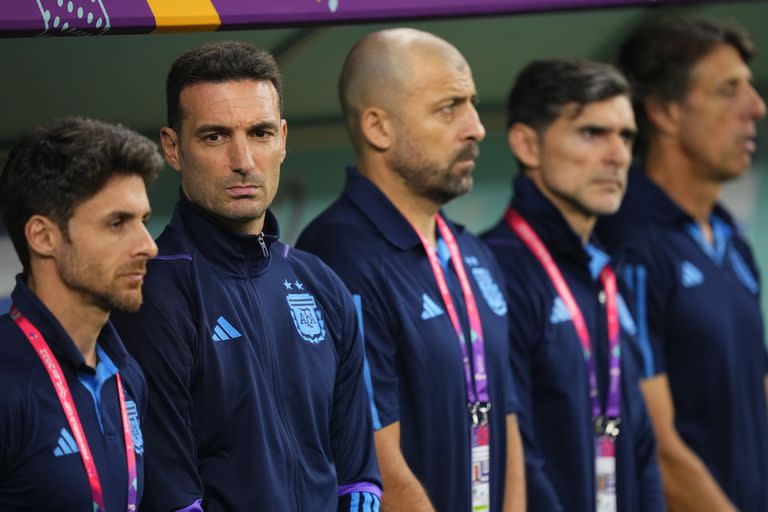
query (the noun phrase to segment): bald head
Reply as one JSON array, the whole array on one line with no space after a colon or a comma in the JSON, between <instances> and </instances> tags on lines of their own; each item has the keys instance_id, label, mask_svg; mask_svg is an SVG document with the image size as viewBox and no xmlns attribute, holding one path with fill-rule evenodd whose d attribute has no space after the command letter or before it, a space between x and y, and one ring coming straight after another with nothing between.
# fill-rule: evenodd
<instances>
[{"instance_id":1,"label":"bald head","mask_svg":"<svg viewBox=\"0 0 768 512\"><path fill-rule=\"evenodd\" d=\"M339 96L343 112L353 143L357 146L360 140L358 121L361 112L368 107L378 107L386 110L393 115L397 115L397 108L401 103L403 98L419 90L427 79L420 71L420 63L429 62L440 62L447 66L463 69L468 68L466 61L459 51L448 42L430 33L406 28L399 28L374 32L364 37L352 48L344 63L339 81Z\"/></svg>"}]
</instances>

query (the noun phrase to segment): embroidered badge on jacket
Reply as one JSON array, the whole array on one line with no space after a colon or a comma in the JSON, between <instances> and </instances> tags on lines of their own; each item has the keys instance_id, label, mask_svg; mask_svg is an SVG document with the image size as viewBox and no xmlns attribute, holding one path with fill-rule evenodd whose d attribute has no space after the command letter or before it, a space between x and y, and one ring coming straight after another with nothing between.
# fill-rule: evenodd
<instances>
[{"instance_id":1,"label":"embroidered badge on jacket","mask_svg":"<svg viewBox=\"0 0 768 512\"><path fill-rule=\"evenodd\" d=\"M313 344L317 344L323 341L326 335L326 331L321 312L318 307L313 296L308 293L289 293L286 297L294 324L298 332L302 339ZM303 289L302 285L299 289Z\"/></svg>"}]
</instances>

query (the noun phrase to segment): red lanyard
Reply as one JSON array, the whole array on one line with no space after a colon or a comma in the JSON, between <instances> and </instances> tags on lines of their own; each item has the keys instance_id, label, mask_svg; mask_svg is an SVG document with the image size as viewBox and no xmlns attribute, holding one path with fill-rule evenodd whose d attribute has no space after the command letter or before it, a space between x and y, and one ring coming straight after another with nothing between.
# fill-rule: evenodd
<instances>
[{"instance_id":1,"label":"red lanyard","mask_svg":"<svg viewBox=\"0 0 768 512\"><path fill-rule=\"evenodd\" d=\"M560 271L546 247L525 219L512 209L508 209L504 216L508 225L519 237L539 261L549 276L559 295L567 308L582 345L584 359L588 377L592 416L599 434L617 435L620 412L620 363L619 328L616 278L610 266L606 266L600 274L600 278L606 293L606 307L609 341L609 389L605 414L600 405L594 359L592 353L590 335L581 311Z\"/></svg>"},{"instance_id":2,"label":"red lanyard","mask_svg":"<svg viewBox=\"0 0 768 512\"><path fill-rule=\"evenodd\" d=\"M77 444L91 487L94 512L105 512L105 505L102 489L95 464L75 405L68 385L59 364L39 330L13 305L11 311L11 317L23 332L36 351L48 373ZM120 405L128 471L128 496L127 511L137 511L137 474L133 440L128 417L124 392L120 376L116 374L117 389Z\"/></svg>"},{"instance_id":3,"label":"red lanyard","mask_svg":"<svg viewBox=\"0 0 768 512\"><path fill-rule=\"evenodd\" d=\"M470 368L465 338L450 292L443 270L435 251L421 234L414 228L427 254L444 303L453 326L460 343L466 383L468 404L473 418L473 422L486 421L490 405L485 359L482 325L473 292L464 268L458 244L448 226L440 216L436 215L435 219L438 230L448 249L462 289L467 309L467 315L469 320L474 373L474 380ZM478 420L478 412L482 416Z\"/></svg>"}]
</instances>

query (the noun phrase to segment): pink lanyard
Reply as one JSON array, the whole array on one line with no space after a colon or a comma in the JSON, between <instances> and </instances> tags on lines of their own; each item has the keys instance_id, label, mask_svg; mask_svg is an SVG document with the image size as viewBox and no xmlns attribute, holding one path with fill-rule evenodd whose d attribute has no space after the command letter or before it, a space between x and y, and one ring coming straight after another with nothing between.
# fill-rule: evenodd
<instances>
[{"instance_id":1,"label":"pink lanyard","mask_svg":"<svg viewBox=\"0 0 768 512\"><path fill-rule=\"evenodd\" d=\"M68 385L59 364L39 330L13 305L10 316L24 333L45 366L60 402L79 450L90 484L93 498L94 512L105 512L105 505L102 489L95 464L75 405ZM120 376L116 373L116 381L121 413L128 471L128 498L127 511L137 511L137 472L133 441L127 411L125 398Z\"/></svg>"},{"instance_id":2,"label":"pink lanyard","mask_svg":"<svg viewBox=\"0 0 768 512\"><path fill-rule=\"evenodd\" d=\"M484 348L484 340L481 321L472 289L466 274L458 245L453 234L445 222L440 216L436 215L436 223L441 237L445 242L451 256L451 260L459 280L467 308L467 315L469 320L474 373L474 380L472 377L464 334L457 314L443 270L435 250L418 231L414 228L428 256L430 264L447 311L461 346L467 393L468 405L474 424L487 421L487 414L491 406L488 388Z\"/></svg>"},{"instance_id":3,"label":"pink lanyard","mask_svg":"<svg viewBox=\"0 0 768 512\"><path fill-rule=\"evenodd\" d=\"M606 265L600 275L600 279L606 293L606 307L609 341L609 389L605 414L603 414L600 404L594 360L592 353L590 335L581 311L560 271L546 247L526 220L511 208L505 214L505 218L509 226L520 238L539 261L547 273L569 312L582 345L585 364L588 375L592 417L598 435L618 436L618 427L620 415L620 362L619 329L616 279L611 267Z\"/></svg>"}]
</instances>

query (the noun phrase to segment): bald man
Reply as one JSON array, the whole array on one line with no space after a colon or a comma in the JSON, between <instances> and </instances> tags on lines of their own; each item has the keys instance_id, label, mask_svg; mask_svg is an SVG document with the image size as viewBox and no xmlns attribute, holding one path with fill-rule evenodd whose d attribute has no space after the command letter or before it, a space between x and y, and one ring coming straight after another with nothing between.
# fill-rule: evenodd
<instances>
[{"instance_id":1,"label":"bald man","mask_svg":"<svg viewBox=\"0 0 768 512\"><path fill-rule=\"evenodd\" d=\"M488 249L460 226L448 220L440 209L446 202L471 191L479 143L486 135L475 108L476 92L470 67L456 48L434 35L409 29L395 29L370 34L357 43L345 61L339 84L340 98L357 163L347 170L347 184L340 198L305 229L297 246L317 254L340 275L355 296L365 341L368 366L366 376L374 421L375 442L384 484L382 511L522 511L525 503L522 451L515 415L517 401L513 390L509 363L507 306L502 275Z\"/></svg>"}]
</instances>

